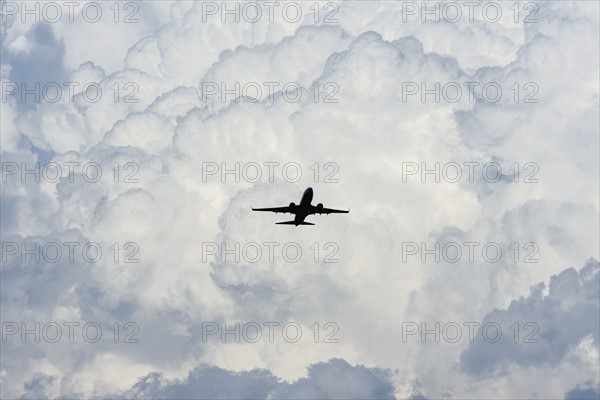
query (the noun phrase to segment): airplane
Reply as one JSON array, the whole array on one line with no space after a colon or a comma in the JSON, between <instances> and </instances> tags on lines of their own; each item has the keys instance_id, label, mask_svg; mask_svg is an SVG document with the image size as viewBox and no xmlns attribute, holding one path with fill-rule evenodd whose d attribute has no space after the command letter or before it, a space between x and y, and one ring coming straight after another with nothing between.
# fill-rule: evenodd
<instances>
[{"instance_id":1,"label":"airplane","mask_svg":"<svg viewBox=\"0 0 600 400\"><path fill-rule=\"evenodd\" d=\"M294 225L296 226L301 225L316 225L313 223L303 221L308 215L317 214L344 213L349 213L349 210L340 210L324 208L322 203L320 203L316 206L310 205L313 198L313 189L309 186L304 192L301 199L300 204L290 203L289 206L268 208L255 208L251 207L252 211L266 211L278 213L288 213L295 214L295 217L293 221L278 222L275 224Z\"/></svg>"}]
</instances>

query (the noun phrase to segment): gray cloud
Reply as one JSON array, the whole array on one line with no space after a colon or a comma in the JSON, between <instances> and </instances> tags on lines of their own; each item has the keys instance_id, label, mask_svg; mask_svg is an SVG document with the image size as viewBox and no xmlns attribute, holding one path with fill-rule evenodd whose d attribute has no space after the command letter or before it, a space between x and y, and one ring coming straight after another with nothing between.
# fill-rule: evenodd
<instances>
[{"instance_id":1,"label":"gray cloud","mask_svg":"<svg viewBox=\"0 0 600 400\"><path fill-rule=\"evenodd\" d=\"M491 328L489 336L490 340L485 340L480 329L475 341L461 354L461 367L470 374L478 374L493 373L505 368L512 362L525 367L544 365L557 365L564 359L568 352L574 349L587 337L591 337L594 346L598 346L600 317L598 286L600 267L598 261L591 259L578 271L572 267L551 277L548 294L544 295L545 285L542 283L533 287L529 296L512 302L506 310L496 310L486 315L482 322L482 326L489 322L496 323L501 327L503 334L499 341L495 341L496 332ZM518 329L509 327L515 322L520 322ZM515 336L515 331L519 332L519 336Z\"/></svg>"},{"instance_id":2,"label":"gray cloud","mask_svg":"<svg viewBox=\"0 0 600 400\"><path fill-rule=\"evenodd\" d=\"M596 400L600 398L600 387L598 383L595 384L595 386L590 382L586 383L588 384L578 385L572 389L568 391L565 395L564 400Z\"/></svg>"},{"instance_id":3,"label":"gray cloud","mask_svg":"<svg viewBox=\"0 0 600 400\"><path fill-rule=\"evenodd\" d=\"M394 386L389 380L389 372L378 368L368 368L361 365L352 366L342 359L332 359L327 362L315 364L308 367L308 376L291 383L286 382L275 376L268 370L256 369L249 371L234 372L207 365L197 367L191 371L185 379L173 382L167 380L159 373L152 373L139 380L132 389L124 394L124 398L231 399L393 399Z\"/></svg>"}]
</instances>

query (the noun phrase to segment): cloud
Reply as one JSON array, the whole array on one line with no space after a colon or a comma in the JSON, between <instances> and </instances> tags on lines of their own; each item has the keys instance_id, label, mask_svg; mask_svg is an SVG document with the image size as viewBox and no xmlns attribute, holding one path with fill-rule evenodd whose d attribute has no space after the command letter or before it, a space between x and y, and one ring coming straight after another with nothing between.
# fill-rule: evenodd
<instances>
[{"instance_id":1,"label":"cloud","mask_svg":"<svg viewBox=\"0 0 600 400\"><path fill-rule=\"evenodd\" d=\"M279 398L299 398L350 399L354 398L375 399L393 399L394 386L389 380L389 372L376 368L367 368L361 365L353 366L340 359L333 359L325 363L314 364L308 368L308 378L303 378L277 391L274 397Z\"/></svg>"},{"instance_id":2,"label":"cloud","mask_svg":"<svg viewBox=\"0 0 600 400\"><path fill-rule=\"evenodd\" d=\"M588 385L578 385L574 388L568 391L565 395L564 400L594 400L600 398L600 391L598 390L598 386L596 383L596 387L585 387Z\"/></svg>"},{"instance_id":3,"label":"cloud","mask_svg":"<svg viewBox=\"0 0 600 400\"><path fill-rule=\"evenodd\" d=\"M221 22L219 14L206 21L205 2L138 2L140 23L123 25L106 18L96 25L64 20L51 25L24 23L14 16L2 28L2 83L76 81L83 85L56 103L23 104L17 95L2 103L2 240L28 244L70 241L99 244L105 253L100 261L20 262L20 253L2 265L2 322L63 322L98 323L106 334L101 341L22 342L18 334L2 345L2 397L106 397L112 393L141 397L193 396L200 387L212 396L351 397L548 397L589 388L577 385L597 376L598 333L597 329L598 191L598 3L535 3L537 23L523 23L524 8L517 24L507 4L499 21L490 24L477 9L473 21L423 21L420 13L411 16L401 2L366 3L351 1L336 3L336 24L314 23L311 4L302 2L304 17L298 21ZM403 322L500 322L504 334L501 342L446 343L402 342ZM227 343L201 340L203 321L224 323L297 322L304 334L299 343ZM403 243L445 244L451 242L497 242L504 251L501 261L422 262L420 254L403 263ZM252 213L249 206L277 206L297 202L306 186L315 187L315 202L352 210L348 215L310 216L316 226L282 230L280 215ZM406 180L406 162L433 169L435 164L479 162L472 182L465 167L461 182L422 180L420 172ZM231 246L257 243L264 253L259 263L215 254L203 260L205 243ZM464 94L457 102L417 94L406 98L407 82L430 90L438 83L456 82ZM64 166L58 183L21 174L24 162L30 170L37 161L42 169L52 162ZM115 343L110 327L136 322L138 343ZM230 90L256 84L264 91L207 96L207 83ZM539 343L514 343L510 327L517 321L522 341L537 323ZM481 86L496 81L504 91L499 102L486 101ZM503 170L499 182L486 181L481 166L495 162ZM281 251L289 242L302 248L302 261L293 263ZM86 82L102 89L99 101L90 101L82 87ZM292 81L303 95L293 102L282 88ZM261 177L256 183L244 175L250 165L260 167ZM283 171L292 162L302 169L297 181ZM265 242L279 242L274 261L268 260ZM103 171L97 182L89 182L90 164ZM328 322L338 343L323 343ZM534 242L538 262L524 263ZM265 81L279 84L270 97L266 95ZM5 175L8 162L21 168L13 175ZM205 176L207 164L219 167L217 174ZM472 94L464 85L470 81L480 85ZM133 248L138 262L124 263ZM108 2L102 14L112 17ZM314 343L315 324L321 335ZM272 181L268 165L275 165ZM525 95L538 102L524 103Z\"/></svg>"},{"instance_id":4,"label":"cloud","mask_svg":"<svg viewBox=\"0 0 600 400\"><path fill-rule=\"evenodd\" d=\"M477 339L461 355L461 366L469 373L474 374L491 373L502 368L504 363L514 363L528 367L543 364L558 365L569 352L574 349L589 337L593 346L598 347L599 334L598 330L600 310L598 306L598 289L600 267L598 261L591 259L579 271L571 268L551 277L548 294L544 296L545 284L541 284L533 287L530 296L512 302L506 310L496 310L486 315L482 322L483 327L489 322L497 323L506 334L501 340L493 343L497 332L490 328L489 340L486 341L483 334L477 335ZM522 327L510 326L516 321L521 323Z\"/></svg>"},{"instance_id":5,"label":"cloud","mask_svg":"<svg viewBox=\"0 0 600 400\"><path fill-rule=\"evenodd\" d=\"M125 393L124 398L140 398L217 399L255 399L262 398L291 399L311 399L315 398L326 399L393 399L393 386L389 380L389 372L376 368L369 368L359 365L353 366L340 359L332 359L328 361L309 366L308 376L291 383L285 382L273 375L267 370L256 369L234 373L220 368L204 365L194 368L185 379L172 382L166 380L158 373L152 373L139 380L130 391Z\"/></svg>"}]
</instances>

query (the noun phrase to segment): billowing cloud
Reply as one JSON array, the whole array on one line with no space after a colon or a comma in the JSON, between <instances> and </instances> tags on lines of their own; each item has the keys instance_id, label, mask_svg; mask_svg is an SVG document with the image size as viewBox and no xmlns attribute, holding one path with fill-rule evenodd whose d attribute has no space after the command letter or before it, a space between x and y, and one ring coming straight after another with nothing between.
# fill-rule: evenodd
<instances>
[{"instance_id":1,"label":"billowing cloud","mask_svg":"<svg viewBox=\"0 0 600 400\"><path fill-rule=\"evenodd\" d=\"M473 374L490 373L502 368L504 363L514 363L524 366L551 365L556 367L572 351L579 346L593 352L586 354L590 363L594 361L593 349L597 348L599 339L600 310L598 303L599 266L598 261L591 259L578 271L573 268L567 269L557 275L551 277L547 295L543 283L535 286L528 297L513 301L506 310L495 310L484 317L482 327L491 322L495 324L487 332L477 335L477 339L461 354L461 365L468 372ZM506 334L496 341L498 325Z\"/></svg>"},{"instance_id":2,"label":"billowing cloud","mask_svg":"<svg viewBox=\"0 0 600 400\"><path fill-rule=\"evenodd\" d=\"M253 23L220 14L220 2L120 2L118 21L112 4L101 4L103 19L93 24L81 17L37 24L10 14L2 25L2 104L2 219L2 397L195 397L200 389L207 397L306 398L568 397L597 393L598 355L598 158L598 4L586 2L503 4L498 20L490 17L499 5L488 1L452 22L409 2L339 2L298 4L303 14L295 21L281 17L284 4ZM281 206L298 201L307 186L314 187L314 202L352 210L348 215L311 216L314 227L287 227L273 224L290 216L252 213L249 206ZM37 102L14 91L21 85L57 83L64 90L58 100ZM480 330L471 344L465 324L498 323L504 335L496 344L485 341ZM462 326L462 340L448 342L436 326ZM262 326L261 340L247 340L245 328ZM438 3L437 13L455 12L451 3ZM303 333L291 342L284 325ZM103 333L96 343L88 339L98 326ZM62 329L61 339L51 342L57 323ZM523 342L535 330L538 343ZM73 259L65 243L75 243ZM256 3L230 3L240 9ZM407 336L407 325L421 331ZM138 22L123 23L130 13ZM53 260L58 245L63 256Z\"/></svg>"},{"instance_id":3,"label":"billowing cloud","mask_svg":"<svg viewBox=\"0 0 600 400\"><path fill-rule=\"evenodd\" d=\"M598 385L595 387L588 387L588 385L576 385L578 386L568 391L565 395L564 400L577 400L575 399L583 400L589 400L596 399L600 397L600 393L598 389Z\"/></svg>"},{"instance_id":4,"label":"billowing cloud","mask_svg":"<svg viewBox=\"0 0 600 400\"><path fill-rule=\"evenodd\" d=\"M235 373L218 368L204 365L193 369L184 380L172 382L166 381L160 374L154 373L142 378L124 398L148 398L209 399L228 399L232 398L247 399L265 398L288 399L352 399L356 398L367 399L393 399L393 386L389 379L389 372L375 368L370 369L360 365L352 366L340 359L333 359L328 361L309 366L308 376L291 383L283 381L266 370L257 369ZM345 385L339 384L345 381Z\"/></svg>"}]
</instances>

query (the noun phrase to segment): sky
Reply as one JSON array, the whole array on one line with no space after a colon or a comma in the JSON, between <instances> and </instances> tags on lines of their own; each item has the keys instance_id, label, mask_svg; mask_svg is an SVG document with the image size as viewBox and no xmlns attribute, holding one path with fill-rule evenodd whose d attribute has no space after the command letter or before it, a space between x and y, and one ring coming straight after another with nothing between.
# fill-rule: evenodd
<instances>
[{"instance_id":1,"label":"sky","mask_svg":"<svg viewBox=\"0 0 600 400\"><path fill-rule=\"evenodd\" d=\"M8 399L50 398L363 399L596 399L600 398L599 176L600 140L599 3L594 1L500 2L323 1L227 2L225 1L1 2L1 136L1 324L0 397ZM297 205L306 187L314 188L314 203L351 212L306 217L314 226L275 225L294 218L288 214L256 213L250 208Z\"/></svg>"}]
</instances>

